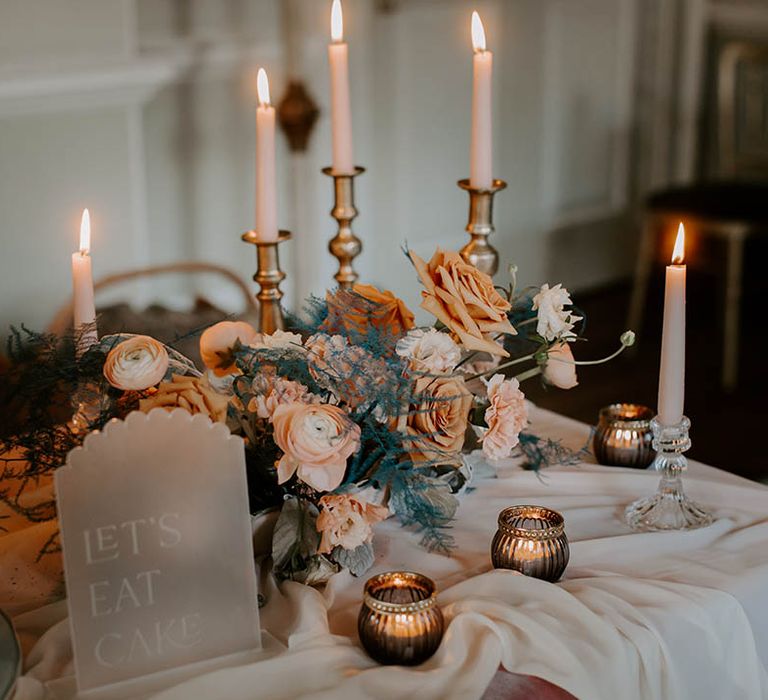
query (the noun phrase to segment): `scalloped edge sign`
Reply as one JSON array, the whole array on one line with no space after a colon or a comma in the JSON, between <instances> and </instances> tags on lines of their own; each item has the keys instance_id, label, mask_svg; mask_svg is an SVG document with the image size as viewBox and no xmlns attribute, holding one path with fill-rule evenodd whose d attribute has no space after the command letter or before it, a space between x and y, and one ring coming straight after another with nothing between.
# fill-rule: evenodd
<instances>
[{"instance_id":1,"label":"scalloped edge sign","mask_svg":"<svg viewBox=\"0 0 768 700\"><path fill-rule=\"evenodd\" d=\"M166 675L174 669L260 649L257 591L242 439L231 435L225 425L180 409L154 409L148 414L133 412L123 421L111 420L102 431L88 434L82 447L74 449L55 477L76 676L79 690L88 691L140 678Z\"/></svg>"}]
</instances>

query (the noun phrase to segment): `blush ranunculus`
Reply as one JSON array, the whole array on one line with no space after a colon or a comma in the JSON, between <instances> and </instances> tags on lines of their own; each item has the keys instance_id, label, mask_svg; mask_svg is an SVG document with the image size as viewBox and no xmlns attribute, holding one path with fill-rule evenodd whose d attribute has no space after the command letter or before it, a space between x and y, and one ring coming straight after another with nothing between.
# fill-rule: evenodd
<instances>
[{"instance_id":1,"label":"blush ranunculus","mask_svg":"<svg viewBox=\"0 0 768 700\"><path fill-rule=\"evenodd\" d=\"M491 459L501 459L509 456L519 442L519 435L527 424L528 413L524 395L520 389L518 379L513 379L506 380L502 374L495 374L489 381L487 387L487 396L490 404L485 413L485 421L488 427L482 438L482 446L484 455Z\"/></svg>"},{"instance_id":2,"label":"blush ranunculus","mask_svg":"<svg viewBox=\"0 0 768 700\"><path fill-rule=\"evenodd\" d=\"M360 443L361 428L351 421L343 409L329 404L312 404L295 403L278 405L273 413L274 441L284 454L277 464L278 482L282 484L287 481L296 473L299 480L322 492L332 491L340 485L344 478L348 458L358 450Z\"/></svg>"},{"instance_id":3,"label":"blush ranunculus","mask_svg":"<svg viewBox=\"0 0 768 700\"><path fill-rule=\"evenodd\" d=\"M318 552L328 554L337 546L351 550L371 541L373 536L372 525L386 518L389 513L388 508L370 503L362 492L354 494L326 495L319 500L321 510L316 522L317 531L321 533L321 541Z\"/></svg>"},{"instance_id":4,"label":"blush ranunculus","mask_svg":"<svg viewBox=\"0 0 768 700\"><path fill-rule=\"evenodd\" d=\"M507 357L508 353L491 338L499 334L517 334L507 317L512 305L496 289L491 278L463 260L458 253L438 249L428 264L412 251L409 254L424 287L421 306L442 322L467 349L486 352Z\"/></svg>"},{"instance_id":5,"label":"blush ranunculus","mask_svg":"<svg viewBox=\"0 0 768 700\"><path fill-rule=\"evenodd\" d=\"M234 353L239 345L249 345L259 337L257 331L247 322L222 321L206 329L200 337L200 352L203 363L219 377L227 375L236 371Z\"/></svg>"},{"instance_id":6,"label":"blush ranunculus","mask_svg":"<svg viewBox=\"0 0 768 700\"><path fill-rule=\"evenodd\" d=\"M553 346L547 352L547 358L543 367L543 377L545 382L561 389L570 389L578 385L576 369L572 352L569 344L564 342Z\"/></svg>"},{"instance_id":7,"label":"blush ranunculus","mask_svg":"<svg viewBox=\"0 0 768 700\"><path fill-rule=\"evenodd\" d=\"M168 353L164 345L150 336L138 335L129 338L116 345L108 354L103 367L103 373L109 384L118 389L129 391L142 391L154 386L162 380L169 366L169 358Z\"/></svg>"}]
</instances>

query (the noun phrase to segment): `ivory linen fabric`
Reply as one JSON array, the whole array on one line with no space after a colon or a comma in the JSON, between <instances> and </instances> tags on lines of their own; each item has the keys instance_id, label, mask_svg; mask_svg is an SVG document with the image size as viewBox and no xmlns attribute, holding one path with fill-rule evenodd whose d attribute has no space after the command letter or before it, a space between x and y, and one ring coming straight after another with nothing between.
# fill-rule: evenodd
<instances>
[{"instance_id":1,"label":"ivory linen fabric","mask_svg":"<svg viewBox=\"0 0 768 700\"><path fill-rule=\"evenodd\" d=\"M542 678L581 699L768 699L768 603L768 488L695 463L685 480L688 493L716 510L718 521L708 528L691 532L634 534L620 519L625 504L656 489L656 473L583 465L552 468L538 476L506 463L499 468L499 479L477 474L471 492L464 495L453 530L457 546L452 558L424 552L415 536L389 520L376 527L376 572L399 568L421 571L436 580L449 626L443 643L434 658L417 668L377 666L360 648L355 627L364 581L341 572L321 591L288 582L277 587L265 573L261 578L267 605L261 612L265 648L256 663L210 672L148 696L155 699L218 698L222 700L376 698L481 698L499 668ZM563 512L571 545L571 562L561 583L552 584L490 568L489 545L500 509L514 503L537 503ZM28 652L15 700L74 696L66 605L60 602L16 615L15 622ZM580 448L589 436L585 426L533 408L534 430Z\"/></svg>"}]
</instances>

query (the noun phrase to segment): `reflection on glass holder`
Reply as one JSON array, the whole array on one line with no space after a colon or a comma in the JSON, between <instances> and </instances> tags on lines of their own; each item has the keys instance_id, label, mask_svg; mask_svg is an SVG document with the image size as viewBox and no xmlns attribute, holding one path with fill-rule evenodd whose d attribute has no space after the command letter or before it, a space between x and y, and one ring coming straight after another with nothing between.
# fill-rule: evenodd
<instances>
[{"instance_id":1,"label":"reflection on glass holder","mask_svg":"<svg viewBox=\"0 0 768 700\"><path fill-rule=\"evenodd\" d=\"M651 425L653 410L645 406L629 403L616 403L600 409L598 425L593 439L594 454L598 462L603 465L642 468L648 467L653 461L655 454L652 444L653 436Z\"/></svg>"},{"instance_id":2,"label":"reflection on glass holder","mask_svg":"<svg viewBox=\"0 0 768 700\"><path fill-rule=\"evenodd\" d=\"M432 580L418 573L401 571L378 574L367 581L364 590L364 601L358 617L358 629L360 640L371 657L383 664L417 665L433 655L439 646L444 632L444 620L436 599L436 586Z\"/></svg>"},{"instance_id":3,"label":"reflection on glass holder","mask_svg":"<svg viewBox=\"0 0 768 700\"><path fill-rule=\"evenodd\" d=\"M651 422L654 437L653 446L657 452L653 466L662 475L656 495L635 501L625 509L625 519L628 525L637 531L658 531L696 529L711 524L714 519L711 513L704 509L685 495L682 484L682 472L687 468L687 461L683 453L690 449L691 443L689 436L690 420L684 416L679 424L670 426L662 425L656 416Z\"/></svg>"},{"instance_id":4,"label":"reflection on glass holder","mask_svg":"<svg viewBox=\"0 0 768 700\"><path fill-rule=\"evenodd\" d=\"M504 509L498 516L498 529L491 544L491 557L494 568L500 568L516 570L525 575L553 582L559 580L566 568L569 558L569 547L564 528L564 519L560 513L544 507L532 505L519 505Z\"/></svg>"}]
</instances>

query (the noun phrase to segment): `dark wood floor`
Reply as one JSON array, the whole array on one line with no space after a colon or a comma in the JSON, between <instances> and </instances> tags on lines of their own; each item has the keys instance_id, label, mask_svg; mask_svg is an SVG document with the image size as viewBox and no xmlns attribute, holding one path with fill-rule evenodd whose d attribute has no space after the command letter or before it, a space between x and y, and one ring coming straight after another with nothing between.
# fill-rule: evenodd
<instances>
[{"instance_id":1,"label":"dark wood floor","mask_svg":"<svg viewBox=\"0 0 768 700\"><path fill-rule=\"evenodd\" d=\"M692 421L690 457L756 480L768 480L768 370L766 366L767 329L765 316L768 309L763 263L766 259L765 250L757 247L748 261L743 299L739 386L733 393L724 393L720 383L722 348L722 281L716 276L689 269L686 402L686 413ZM647 297L645 322L639 331L637 347L609 364L579 368L579 386L569 391L545 389L535 380L527 381L523 391L537 404L591 424L595 424L600 407L615 402L636 402L656 407L663 292L662 265ZM575 296L574 302L587 313L589 342L576 344L577 359L592 359L606 355L618 346L618 337L624 329L631 284L627 282L610 288Z\"/></svg>"}]
</instances>

